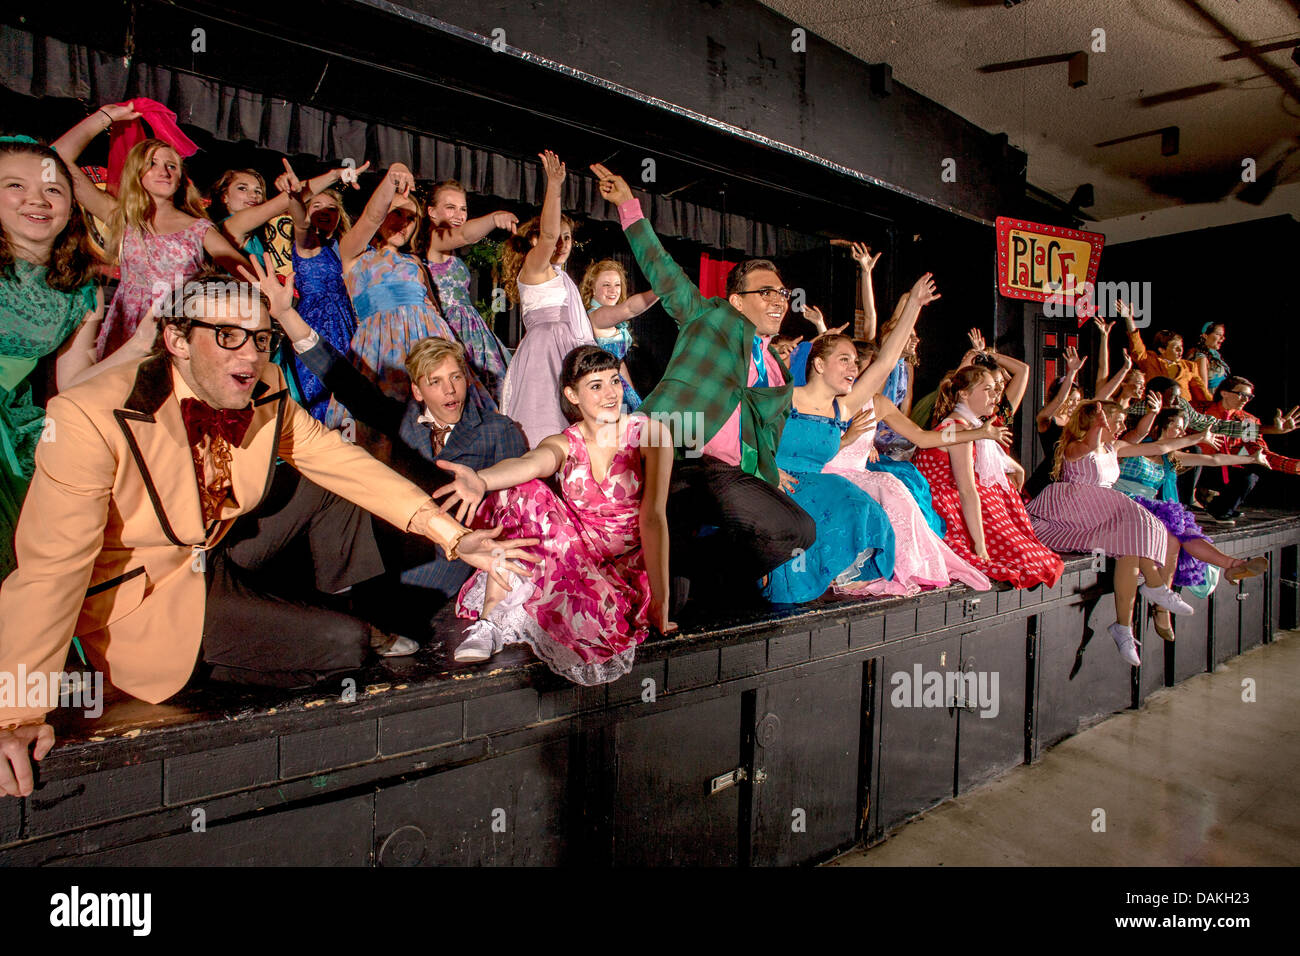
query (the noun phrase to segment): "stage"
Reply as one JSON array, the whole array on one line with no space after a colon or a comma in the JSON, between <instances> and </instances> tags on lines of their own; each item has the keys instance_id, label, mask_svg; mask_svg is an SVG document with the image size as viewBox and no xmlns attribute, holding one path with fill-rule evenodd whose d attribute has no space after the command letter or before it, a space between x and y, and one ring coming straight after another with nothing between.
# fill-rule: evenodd
<instances>
[{"instance_id":1,"label":"stage","mask_svg":"<svg viewBox=\"0 0 1300 956\"><path fill-rule=\"evenodd\" d=\"M831 601L716 623L644 644L632 674L605 688L577 688L552 675L523 648L510 648L483 665L454 665L446 646L429 644L412 658L389 661L307 694L242 690L216 685L184 692L164 705L112 700L96 721L56 714L57 749L42 763L33 797L0 801L0 864L607 865L788 865L820 862L855 844L873 844L908 818L1015 766L1117 710L1141 707L1146 697L1270 639L1274 629L1296 626L1300 514L1253 511L1233 529L1211 534L1228 554L1270 554L1270 573L1233 586L1225 583L1188 618L1177 619L1177 642L1164 644L1140 615L1144 665L1125 666L1105 629L1114 619L1106 569L1096 570L1088 556L1072 556L1057 587L975 593L959 585L911 598ZM447 617L448 645L458 642L460 624Z\"/></svg>"}]
</instances>

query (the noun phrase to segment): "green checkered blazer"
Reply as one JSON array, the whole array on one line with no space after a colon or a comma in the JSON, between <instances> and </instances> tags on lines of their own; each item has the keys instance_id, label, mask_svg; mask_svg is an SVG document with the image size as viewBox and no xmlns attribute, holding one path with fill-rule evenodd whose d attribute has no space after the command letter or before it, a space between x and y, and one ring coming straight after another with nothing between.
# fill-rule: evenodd
<instances>
[{"instance_id":1,"label":"green checkered blazer","mask_svg":"<svg viewBox=\"0 0 1300 956\"><path fill-rule=\"evenodd\" d=\"M721 428L739 404L740 408L741 470L777 485L778 473L775 457L791 402L792 386L750 387L746 381L756 327L722 297L706 299L667 253L646 218L630 224L625 232L637 262L663 306L680 328L675 348L663 377L640 408L671 428L678 456L686 449L700 450ZM788 384L790 372L772 351Z\"/></svg>"}]
</instances>

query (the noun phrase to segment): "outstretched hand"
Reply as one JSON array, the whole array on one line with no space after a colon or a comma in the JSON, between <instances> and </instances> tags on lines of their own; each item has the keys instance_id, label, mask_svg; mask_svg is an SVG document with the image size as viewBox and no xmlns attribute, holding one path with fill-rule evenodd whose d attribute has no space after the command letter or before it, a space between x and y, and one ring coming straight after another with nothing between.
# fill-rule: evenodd
<instances>
[{"instance_id":1,"label":"outstretched hand","mask_svg":"<svg viewBox=\"0 0 1300 956\"><path fill-rule=\"evenodd\" d=\"M548 182L548 188L558 188L563 182L566 177L566 166L559 158L557 154L550 150L545 150L539 154Z\"/></svg>"},{"instance_id":2,"label":"outstretched hand","mask_svg":"<svg viewBox=\"0 0 1300 956\"><path fill-rule=\"evenodd\" d=\"M386 179L393 187L397 196L407 196L414 186L414 178L408 167L400 163L395 163L387 170Z\"/></svg>"},{"instance_id":3,"label":"outstretched hand","mask_svg":"<svg viewBox=\"0 0 1300 956\"><path fill-rule=\"evenodd\" d=\"M589 167L599 182L599 190L602 196L617 206L633 199L633 194L625 179L613 173L601 164L593 164Z\"/></svg>"},{"instance_id":4,"label":"outstretched hand","mask_svg":"<svg viewBox=\"0 0 1300 956\"><path fill-rule=\"evenodd\" d=\"M918 306L922 307L940 298L941 294L937 290L932 273L927 272L916 281L909 293L911 300L916 302Z\"/></svg>"},{"instance_id":5,"label":"outstretched hand","mask_svg":"<svg viewBox=\"0 0 1300 956\"><path fill-rule=\"evenodd\" d=\"M445 514L456 508L455 519L463 524L473 517L487 492L487 485L475 470L461 464L442 460L437 460L436 465L453 473L453 480L432 492L431 497L435 499L446 497L446 501L441 504L440 511Z\"/></svg>"},{"instance_id":6,"label":"outstretched hand","mask_svg":"<svg viewBox=\"0 0 1300 956\"><path fill-rule=\"evenodd\" d=\"M253 268L251 272L242 265L238 266L239 274L248 282L257 287L268 299L270 317L278 320L283 313L293 309L294 289L294 279L292 271L286 277L282 284L275 270L273 256L269 253L265 253L262 261L254 255L248 257Z\"/></svg>"},{"instance_id":7,"label":"outstretched hand","mask_svg":"<svg viewBox=\"0 0 1300 956\"><path fill-rule=\"evenodd\" d=\"M873 257L869 248L865 243L857 242L853 242L851 248L851 252L853 257L858 263L863 271L867 273L871 273L884 252L878 253Z\"/></svg>"},{"instance_id":8,"label":"outstretched hand","mask_svg":"<svg viewBox=\"0 0 1300 956\"><path fill-rule=\"evenodd\" d=\"M541 559L523 549L539 545L540 539L535 538L506 540L500 539L502 525L493 528L473 531L461 537L456 549L460 559L470 566L486 572L493 580L507 590L511 590L511 583L505 572L511 572L522 578L530 577L531 569L515 562L521 561L534 564Z\"/></svg>"},{"instance_id":9,"label":"outstretched hand","mask_svg":"<svg viewBox=\"0 0 1300 956\"><path fill-rule=\"evenodd\" d=\"M343 184L350 186L354 189L360 189L359 176L367 170L371 164L368 160L358 167L353 165L346 165L338 168L338 181Z\"/></svg>"},{"instance_id":10,"label":"outstretched hand","mask_svg":"<svg viewBox=\"0 0 1300 956\"><path fill-rule=\"evenodd\" d=\"M1064 350L1064 357L1066 361L1066 367L1068 371L1077 373L1087 361L1087 356L1080 357L1076 347L1070 346Z\"/></svg>"}]
</instances>

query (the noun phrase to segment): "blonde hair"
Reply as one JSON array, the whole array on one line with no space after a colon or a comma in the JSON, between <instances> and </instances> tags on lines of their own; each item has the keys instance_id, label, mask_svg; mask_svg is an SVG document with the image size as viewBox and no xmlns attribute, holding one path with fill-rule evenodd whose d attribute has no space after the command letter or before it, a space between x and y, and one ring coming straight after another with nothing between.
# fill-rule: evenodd
<instances>
[{"instance_id":1,"label":"blonde hair","mask_svg":"<svg viewBox=\"0 0 1300 956\"><path fill-rule=\"evenodd\" d=\"M584 310L593 297L595 284L601 273L608 271L616 272L621 280L620 296L617 303L623 303L628 297L628 281L625 269L620 263L612 259L604 259L590 265L586 270L579 286L580 296Z\"/></svg>"},{"instance_id":2,"label":"blonde hair","mask_svg":"<svg viewBox=\"0 0 1300 956\"><path fill-rule=\"evenodd\" d=\"M458 342L439 337L429 337L419 341L410 349L405 360L405 367L413 385L418 383L448 358L454 358L463 372L468 376L468 371L464 347Z\"/></svg>"},{"instance_id":3,"label":"blonde hair","mask_svg":"<svg viewBox=\"0 0 1300 956\"><path fill-rule=\"evenodd\" d=\"M180 183L170 199L175 208L197 219L209 219L200 195L185 170L184 160L170 144L158 139L148 139L135 145L129 152L124 164L115 208L107 224L107 253L114 261L118 259L122 238L127 226L150 232L157 209L153 197L143 188L142 179L157 151L166 148L178 156Z\"/></svg>"},{"instance_id":4,"label":"blonde hair","mask_svg":"<svg viewBox=\"0 0 1300 956\"><path fill-rule=\"evenodd\" d=\"M504 244L502 254L502 282L508 298L513 303L519 303L518 276L522 270L524 261L533 247L533 240L540 239L540 216L534 216L519 226L515 235L508 237ZM576 228L574 221L566 215L561 215L561 228L567 226L572 233Z\"/></svg>"},{"instance_id":5,"label":"blonde hair","mask_svg":"<svg viewBox=\"0 0 1300 956\"><path fill-rule=\"evenodd\" d=\"M1055 448L1051 476L1054 481L1061 481L1065 459L1065 451L1068 445L1083 438L1097 421L1098 417L1123 411L1118 403L1107 400L1091 400L1081 403L1076 409L1065 426Z\"/></svg>"},{"instance_id":6,"label":"blonde hair","mask_svg":"<svg viewBox=\"0 0 1300 956\"><path fill-rule=\"evenodd\" d=\"M344 234L352 228L352 221L345 208L343 196L338 189L332 187L324 190L312 197L307 203L306 208L309 212L313 202L323 196L330 198L334 201L339 213L339 219L333 231L328 235L319 237L324 240L328 240L336 236Z\"/></svg>"}]
</instances>

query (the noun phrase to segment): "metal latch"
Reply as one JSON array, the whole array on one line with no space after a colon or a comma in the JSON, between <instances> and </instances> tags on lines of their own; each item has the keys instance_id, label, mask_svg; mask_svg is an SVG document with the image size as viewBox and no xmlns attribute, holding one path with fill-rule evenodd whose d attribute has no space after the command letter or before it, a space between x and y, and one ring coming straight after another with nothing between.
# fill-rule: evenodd
<instances>
[{"instance_id":1,"label":"metal latch","mask_svg":"<svg viewBox=\"0 0 1300 956\"><path fill-rule=\"evenodd\" d=\"M977 612L981 602L981 598L967 598L963 600L963 616L968 617L972 616Z\"/></svg>"},{"instance_id":2,"label":"metal latch","mask_svg":"<svg viewBox=\"0 0 1300 956\"><path fill-rule=\"evenodd\" d=\"M727 772L712 779L710 783L710 796L731 787L737 783L747 779L747 771L742 767Z\"/></svg>"}]
</instances>

